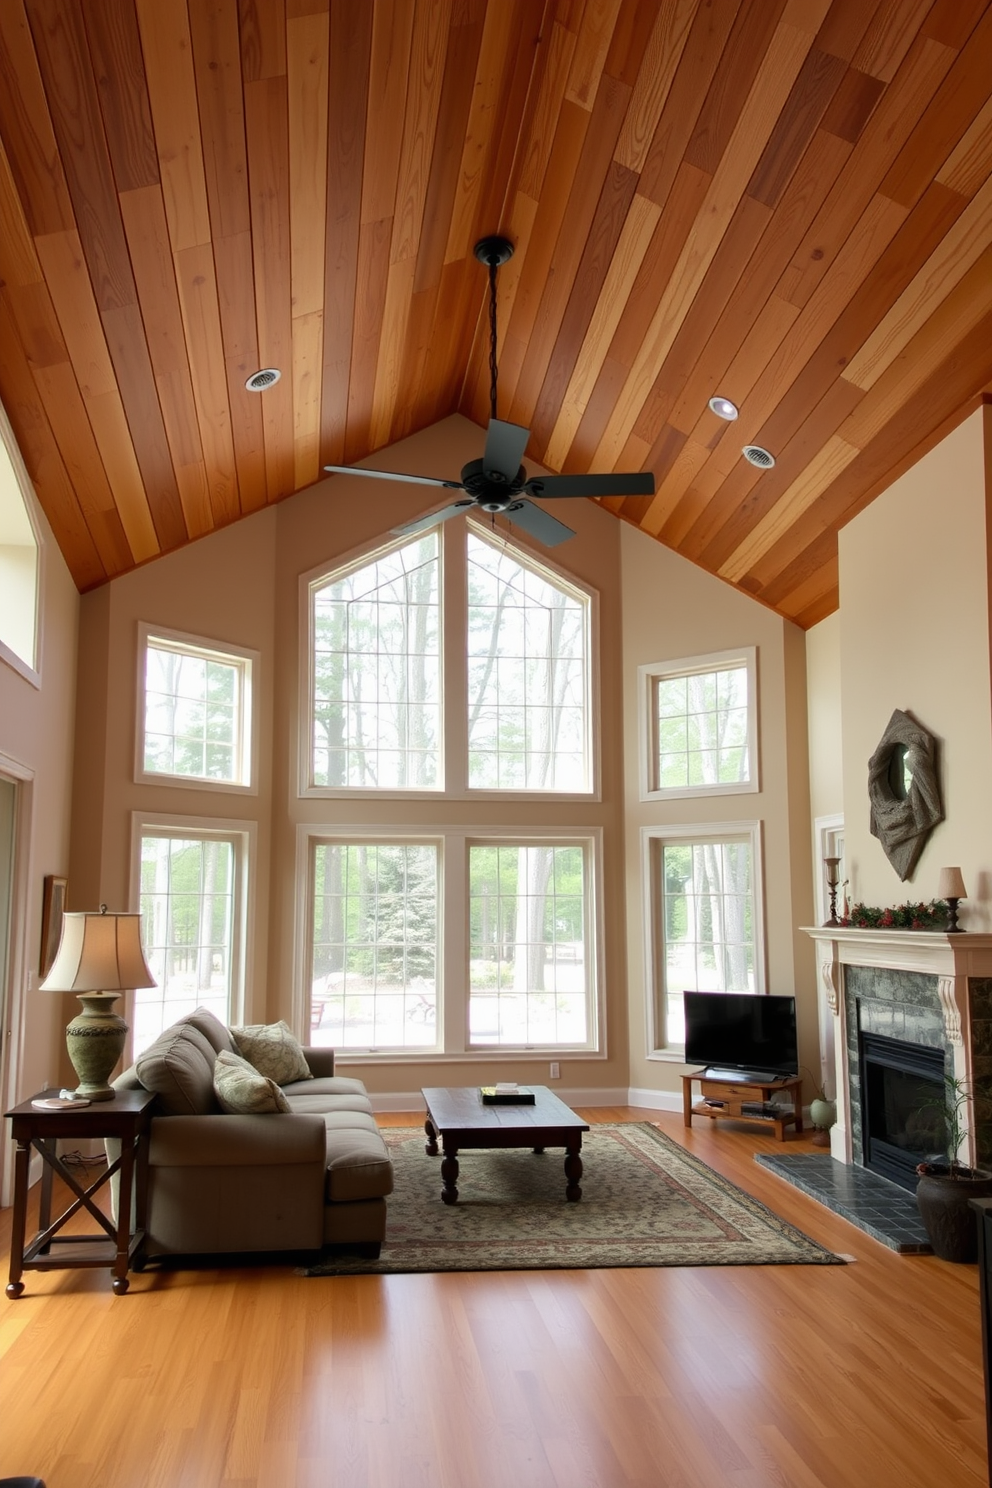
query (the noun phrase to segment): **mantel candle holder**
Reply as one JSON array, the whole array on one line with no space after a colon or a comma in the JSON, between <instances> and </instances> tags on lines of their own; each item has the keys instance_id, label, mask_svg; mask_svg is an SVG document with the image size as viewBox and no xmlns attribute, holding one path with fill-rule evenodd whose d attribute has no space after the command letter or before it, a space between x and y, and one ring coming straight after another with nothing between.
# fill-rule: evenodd
<instances>
[{"instance_id":1,"label":"mantel candle holder","mask_svg":"<svg viewBox=\"0 0 992 1488\"><path fill-rule=\"evenodd\" d=\"M840 864L841 860L839 856L827 856L824 860L829 898L830 918L825 922L825 926L830 927L838 926L841 922L837 917L837 895L840 882Z\"/></svg>"}]
</instances>

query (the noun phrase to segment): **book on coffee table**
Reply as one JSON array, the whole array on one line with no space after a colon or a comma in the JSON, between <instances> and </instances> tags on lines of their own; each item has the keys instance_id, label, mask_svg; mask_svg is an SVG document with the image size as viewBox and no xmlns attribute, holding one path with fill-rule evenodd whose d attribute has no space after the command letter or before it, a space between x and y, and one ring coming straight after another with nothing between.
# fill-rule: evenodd
<instances>
[{"instance_id":1,"label":"book on coffee table","mask_svg":"<svg viewBox=\"0 0 992 1488\"><path fill-rule=\"evenodd\" d=\"M488 1104L535 1104L535 1096L533 1091L509 1082L502 1082L492 1086L480 1087L480 1092L483 1103Z\"/></svg>"}]
</instances>

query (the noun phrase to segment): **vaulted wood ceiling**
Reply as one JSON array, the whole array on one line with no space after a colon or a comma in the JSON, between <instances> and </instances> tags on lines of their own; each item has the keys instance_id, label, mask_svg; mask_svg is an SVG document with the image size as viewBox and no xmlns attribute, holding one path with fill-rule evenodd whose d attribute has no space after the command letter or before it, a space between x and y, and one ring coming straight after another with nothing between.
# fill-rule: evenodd
<instances>
[{"instance_id":1,"label":"vaulted wood ceiling","mask_svg":"<svg viewBox=\"0 0 992 1488\"><path fill-rule=\"evenodd\" d=\"M624 519L805 626L837 606L837 530L992 385L992 3L988 0L0 0L0 393L54 534L82 590L316 482L323 462L351 463L455 410L487 423L486 273L471 253L478 237L501 231L517 248L500 275L499 415L532 429L528 455L555 471L653 470L657 495L602 502ZM245 391L245 377L272 365L284 376L262 396ZM749 441L768 447L778 464L762 473L740 457ZM741 418L729 425L707 410L713 392L738 402Z\"/></svg>"}]
</instances>

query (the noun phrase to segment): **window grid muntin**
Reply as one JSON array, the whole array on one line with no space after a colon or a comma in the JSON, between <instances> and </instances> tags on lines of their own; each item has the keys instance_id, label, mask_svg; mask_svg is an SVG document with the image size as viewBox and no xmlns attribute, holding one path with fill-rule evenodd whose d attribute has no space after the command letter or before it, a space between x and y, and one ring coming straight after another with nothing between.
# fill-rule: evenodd
<instances>
[{"instance_id":1,"label":"window grid muntin","mask_svg":"<svg viewBox=\"0 0 992 1488\"><path fill-rule=\"evenodd\" d=\"M720 990L757 993L760 979L760 919L756 880L755 843L751 834L714 832L710 835L668 836L659 843L653 893L660 903L658 917L661 1012L666 1046L684 1045L684 1018L682 996L684 990ZM698 933L707 921L731 925L731 932L706 942ZM690 873L683 883L692 885L689 893L673 887L678 867L688 863ZM679 902L685 902L686 936L676 938ZM732 891L705 889L714 871ZM708 943L713 947L712 958L703 950ZM682 947L682 956L674 955L675 947ZM706 854L714 855L707 865Z\"/></svg>"},{"instance_id":2,"label":"window grid muntin","mask_svg":"<svg viewBox=\"0 0 992 1488\"><path fill-rule=\"evenodd\" d=\"M314 840L311 851L311 921L309 993L310 1039L315 1045L364 1050L409 1050L422 1053L437 1049L439 1021L438 976L438 934L440 915L440 858L438 844L364 839ZM410 941L405 934L383 942L378 933L383 928L408 930L419 922L430 934ZM361 1039L349 1025L349 1002L351 1018L364 1010L371 1038ZM390 960L402 962L403 980L387 991ZM379 891L390 867L399 869L399 887ZM352 938L348 930L354 922L364 930L374 927L377 937ZM328 866L332 870L338 854L338 889L327 889ZM432 926L423 926L428 899L432 910ZM363 900L374 899L371 914L363 910ZM367 858L373 863L370 877L367 870Z\"/></svg>"},{"instance_id":3,"label":"window grid muntin","mask_svg":"<svg viewBox=\"0 0 992 1488\"><path fill-rule=\"evenodd\" d=\"M229 1023L234 1007L237 952L236 933L239 866L235 839L217 834L144 828L140 836L139 880L143 948L157 986L135 991L132 1025L132 1057L137 1057L164 1029L197 1007L208 1007L222 1022ZM176 939L178 908L184 918L207 897L212 901L206 936L202 909L197 910L196 938ZM195 970L175 964L180 954L195 959ZM221 883L208 881L212 870L222 866ZM209 977L204 981L207 956L210 960ZM179 874L187 881L176 886Z\"/></svg>"},{"instance_id":4,"label":"window grid muntin","mask_svg":"<svg viewBox=\"0 0 992 1488\"><path fill-rule=\"evenodd\" d=\"M311 785L325 789L434 790L441 788L442 726L441 673L441 564L437 529L390 547L311 585ZM404 640L419 629L422 647L378 645L398 630ZM322 687L322 671L334 666L337 657L341 688ZM337 644L321 644L322 633L331 632L336 617L342 634ZM368 715L361 687L374 677L374 698ZM408 699L389 695L400 670ZM406 599L380 597L396 584L407 590ZM412 600L408 591L419 582L428 592ZM320 741L321 728L341 736ZM422 689L422 698L409 698L410 690ZM365 644L373 636L377 645Z\"/></svg>"},{"instance_id":5,"label":"window grid muntin","mask_svg":"<svg viewBox=\"0 0 992 1488\"><path fill-rule=\"evenodd\" d=\"M576 793L589 790L590 599L545 569L527 562L522 554L469 529L467 539L468 789ZM514 634L508 637L508 616L514 620Z\"/></svg>"},{"instance_id":6,"label":"window grid muntin","mask_svg":"<svg viewBox=\"0 0 992 1488\"><path fill-rule=\"evenodd\" d=\"M141 767L145 774L222 784L248 784L250 772L247 745L247 696L251 662L246 658L171 641L149 634L145 641L144 678L144 720ZM178 685L170 689L149 684L153 669L164 665L167 657L176 660ZM171 708L174 714L180 712L189 725L184 732L155 726L156 714ZM176 768L177 743L198 754L201 768ZM229 694L209 696L211 679L216 687ZM226 770L210 769L223 759L227 762ZM202 709L202 717L196 721L197 708ZM159 756L156 760L156 739Z\"/></svg>"},{"instance_id":7,"label":"window grid muntin","mask_svg":"<svg viewBox=\"0 0 992 1488\"><path fill-rule=\"evenodd\" d=\"M743 785L750 779L748 673L745 663L725 665L712 670L657 677L654 691L657 750L655 764L658 789ZM670 739L671 748L664 748L664 735Z\"/></svg>"},{"instance_id":8,"label":"window grid muntin","mask_svg":"<svg viewBox=\"0 0 992 1488\"><path fill-rule=\"evenodd\" d=\"M585 842L506 841L474 841L469 848L469 1048L586 1048L595 1036L595 1005L588 970L593 949L589 932L590 866ZM494 905L488 905L478 866L483 855L491 855L496 867ZM552 986L530 987L539 952L541 981L550 969ZM526 904L529 922L523 939L515 923L522 901ZM536 898L545 898L541 911L545 935L536 934ZM514 954L511 960L504 954L512 931ZM522 863L528 883L521 894L519 878ZM518 949L524 948L527 967L520 967ZM538 888L538 878L546 876L546 886ZM552 934L546 933L549 918Z\"/></svg>"}]
</instances>

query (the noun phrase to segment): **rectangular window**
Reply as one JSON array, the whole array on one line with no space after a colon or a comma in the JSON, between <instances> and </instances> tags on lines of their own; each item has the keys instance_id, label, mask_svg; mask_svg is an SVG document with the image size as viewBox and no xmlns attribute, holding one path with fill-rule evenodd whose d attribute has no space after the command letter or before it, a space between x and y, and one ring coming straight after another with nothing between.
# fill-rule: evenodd
<instances>
[{"instance_id":1,"label":"rectangular window","mask_svg":"<svg viewBox=\"0 0 992 1488\"><path fill-rule=\"evenodd\" d=\"M155 633L142 626L141 709L138 776L171 778L173 783L248 788L252 780L251 720L252 658L249 653L221 650L192 637Z\"/></svg>"},{"instance_id":2,"label":"rectangular window","mask_svg":"<svg viewBox=\"0 0 992 1488\"><path fill-rule=\"evenodd\" d=\"M645 828L651 910L649 921L655 933L651 959L654 982L654 1048L678 1047L684 1043L683 994L684 990L755 992L763 990L763 945L759 893L758 828L754 823L733 827Z\"/></svg>"},{"instance_id":3,"label":"rectangular window","mask_svg":"<svg viewBox=\"0 0 992 1488\"><path fill-rule=\"evenodd\" d=\"M438 851L436 845L361 842L314 843L312 871L313 950L310 995L312 1043L362 1049L423 1049L437 1045Z\"/></svg>"},{"instance_id":4,"label":"rectangular window","mask_svg":"<svg viewBox=\"0 0 992 1488\"><path fill-rule=\"evenodd\" d=\"M589 791L588 697L589 693L589 599L545 569L526 562L504 544L493 543L470 530L467 537L468 613L468 783L470 788L491 790L579 792Z\"/></svg>"},{"instance_id":5,"label":"rectangular window","mask_svg":"<svg viewBox=\"0 0 992 1488\"><path fill-rule=\"evenodd\" d=\"M300 862L309 864L309 945L306 996L311 1041L364 1055L482 1054L489 1050L580 1050L598 1053L598 938L593 929L598 834L484 833L448 828L432 840L379 837L372 832L331 839L312 828L300 827Z\"/></svg>"},{"instance_id":6,"label":"rectangular window","mask_svg":"<svg viewBox=\"0 0 992 1488\"><path fill-rule=\"evenodd\" d=\"M758 789L754 647L738 653L727 653L640 667L642 710L642 799L750 792Z\"/></svg>"},{"instance_id":7,"label":"rectangular window","mask_svg":"<svg viewBox=\"0 0 992 1488\"><path fill-rule=\"evenodd\" d=\"M585 1047L589 1039L592 1013L586 969L587 919L585 856L582 845L476 843L469 847L469 910L471 939L469 1009L470 1044L474 1047Z\"/></svg>"},{"instance_id":8,"label":"rectangular window","mask_svg":"<svg viewBox=\"0 0 992 1488\"><path fill-rule=\"evenodd\" d=\"M349 788L379 790L439 789L441 724L439 549L436 530L311 586L312 670L312 786L334 789Z\"/></svg>"},{"instance_id":9,"label":"rectangular window","mask_svg":"<svg viewBox=\"0 0 992 1488\"><path fill-rule=\"evenodd\" d=\"M225 1024L236 1020L242 1002L243 914L246 846L244 834L161 826L144 826L140 834L140 905L144 951L157 986L136 990L132 1024L132 1057L136 1057L167 1027L179 1017L199 1007L207 1007Z\"/></svg>"}]
</instances>

